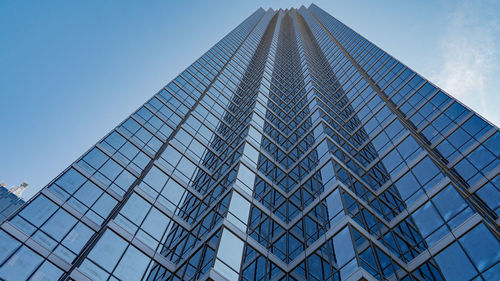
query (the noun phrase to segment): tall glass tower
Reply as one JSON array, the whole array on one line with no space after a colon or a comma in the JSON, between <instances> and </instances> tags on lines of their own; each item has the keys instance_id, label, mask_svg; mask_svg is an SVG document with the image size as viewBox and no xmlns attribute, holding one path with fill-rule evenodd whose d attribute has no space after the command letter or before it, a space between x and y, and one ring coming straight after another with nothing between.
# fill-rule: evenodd
<instances>
[{"instance_id":1,"label":"tall glass tower","mask_svg":"<svg viewBox=\"0 0 500 281\"><path fill-rule=\"evenodd\" d=\"M76 161L0 226L0 279L11 280L452 280L500 280L500 274L500 134L499 129L315 5L298 9L256 11Z\"/></svg>"}]
</instances>

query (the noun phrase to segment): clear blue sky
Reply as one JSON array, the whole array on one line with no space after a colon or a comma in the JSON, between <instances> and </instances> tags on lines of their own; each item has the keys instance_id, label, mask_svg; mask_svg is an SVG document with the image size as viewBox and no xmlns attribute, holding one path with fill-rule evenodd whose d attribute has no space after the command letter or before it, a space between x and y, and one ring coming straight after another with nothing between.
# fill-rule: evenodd
<instances>
[{"instance_id":1,"label":"clear blue sky","mask_svg":"<svg viewBox=\"0 0 500 281\"><path fill-rule=\"evenodd\" d=\"M296 7L310 2L287 1L38 1L0 1L0 181L12 187L26 180L31 186L24 196L28 199L174 77L260 6L265 8ZM356 1L324 0L315 3L438 85L444 88L497 125L500 124L500 58L500 1L463 1L451 0L429 1Z\"/></svg>"}]
</instances>

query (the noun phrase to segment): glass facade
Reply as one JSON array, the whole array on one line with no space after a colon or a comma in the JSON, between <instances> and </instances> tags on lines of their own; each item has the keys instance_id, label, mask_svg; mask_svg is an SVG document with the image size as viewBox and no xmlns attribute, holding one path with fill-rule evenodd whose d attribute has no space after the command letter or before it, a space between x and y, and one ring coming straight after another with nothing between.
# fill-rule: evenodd
<instances>
[{"instance_id":1,"label":"glass facade","mask_svg":"<svg viewBox=\"0 0 500 281\"><path fill-rule=\"evenodd\" d=\"M500 175L500 134L499 129L315 5L297 9L256 11L76 161L0 226L0 279L16 280L500 280Z\"/></svg>"}]
</instances>

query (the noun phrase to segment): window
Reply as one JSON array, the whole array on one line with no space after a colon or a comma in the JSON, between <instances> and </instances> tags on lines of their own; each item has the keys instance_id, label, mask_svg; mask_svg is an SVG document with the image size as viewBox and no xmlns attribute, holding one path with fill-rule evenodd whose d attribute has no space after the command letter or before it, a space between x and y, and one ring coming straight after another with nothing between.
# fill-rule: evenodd
<instances>
[{"instance_id":1,"label":"window","mask_svg":"<svg viewBox=\"0 0 500 281\"><path fill-rule=\"evenodd\" d=\"M217 253L217 259L214 266L214 269L224 276L231 280L238 279L238 273L240 269L241 263L241 255L242 257L244 243L236 236L232 233L226 229L224 229L220 240L219 247Z\"/></svg>"},{"instance_id":2,"label":"window","mask_svg":"<svg viewBox=\"0 0 500 281\"><path fill-rule=\"evenodd\" d=\"M490 232L484 224L480 224L473 229L469 232L459 239L465 250L479 271L483 271L500 260L500 251L498 250L500 247L500 243L496 237ZM500 277L500 270L497 269L496 275Z\"/></svg>"},{"instance_id":3,"label":"window","mask_svg":"<svg viewBox=\"0 0 500 281\"><path fill-rule=\"evenodd\" d=\"M3 264L0 268L0 278L5 280L14 281L21 281L28 280L28 278L36 269L42 262L43 258L25 246L22 246L15 254L11 256L9 260Z\"/></svg>"},{"instance_id":4,"label":"window","mask_svg":"<svg viewBox=\"0 0 500 281\"><path fill-rule=\"evenodd\" d=\"M120 258L128 244L116 234L109 230L106 231L97 243L89 254L87 259L85 261L79 268L90 277L97 280L104 280L107 278L108 274L88 260L91 260L97 264L105 270L111 272Z\"/></svg>"},{"instance_id":5,"label":"window","mask_svg":"<svg viewBox=\"0 0 500 281\"><path fill-rule=\"evenodd\" d=\"M447 280L462 281L466 281L472 279L477 273L472 264L461 248L457 242L455 242L440 253L435 258L438 264L441 271Z\"/></svg>"}]
</instances>

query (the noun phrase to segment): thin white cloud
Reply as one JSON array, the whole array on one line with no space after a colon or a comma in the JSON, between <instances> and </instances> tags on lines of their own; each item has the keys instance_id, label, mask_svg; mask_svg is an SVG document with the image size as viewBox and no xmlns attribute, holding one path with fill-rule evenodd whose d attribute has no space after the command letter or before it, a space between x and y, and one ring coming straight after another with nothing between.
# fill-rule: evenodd
<instances>
[{"instance_id":1,"label":"thin white cloud","mask_svg":"<svg viewBox=\"0 0 500 281\"><path fill-rule=\"evenodd\" d=\"M498 18L485 16L488 12L484 10L489 5L488 1L464 1L457 4L456 8L444 22L446 31L439 44L442 60L441 68L436 71L434 78L438 85L474 110L493 122L497 121L495 106L488 105L489 95L497 94L491 92L492 79L498 79L494 73L499 49L497 38L500 29Z\"/></svg>"}]
</instances>

